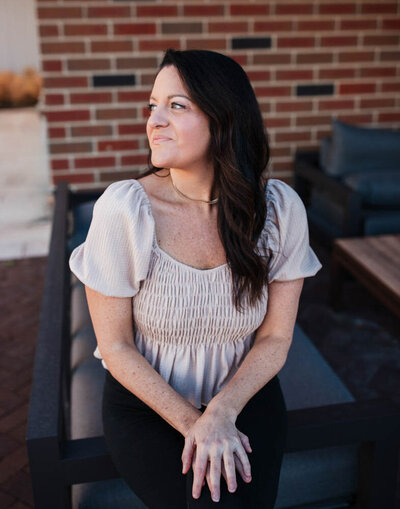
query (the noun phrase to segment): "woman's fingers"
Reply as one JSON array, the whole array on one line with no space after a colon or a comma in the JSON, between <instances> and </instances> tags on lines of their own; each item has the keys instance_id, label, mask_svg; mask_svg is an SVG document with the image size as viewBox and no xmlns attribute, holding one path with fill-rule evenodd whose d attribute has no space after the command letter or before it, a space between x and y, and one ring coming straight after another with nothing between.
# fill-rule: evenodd
<instances>
[{"instance_id":1,"label":"woman's fingers","mask_svg":"<svg viewBox=\"0 0 400 509\"><path fill-rule=\"evenodd\" d=\"M252 452L252 450L248 436L238 430L237 430L242 443L245 448L247 452Z\"/></svg>"},{"instance_id":2,"label":"woman's fingers","mask_svg":"<svg viewBox=\"0 0 400 509\"><path fill-rule=\"evenodd\" d=\"M238 447L235 451L236 456L238 457L241 462L243 468L244 478L245 482L248 478L251 478L251 468L249 460L247 455L243 448L244 447Z\"/></svg>"},{"instance_id":3,"label":"woman's fingers","mask_svg":"<svg viewBox=\"0 0 400 509\"><path fill-rule=\"evenodd\" d=\"M185 443L183 451L181 457L183 466L182 469L182 474L186 474L192 464L193 456L195 453L195 445L193 437L189 436L185 439Z\"/></svg>"},{"instance_id":4,"label":"woman's fingers","mask_svg":"<svg viewBox=\"0 0 400 509\"><path fill-rule=\"evenodd\" d=\"M251 482L251 476L249 477L247 477L245 473L244 468L240 459L235 455L234 456L235 464L236 468L244 481L247 482Z\"/></svg>"},{"instance_id":5,"label":"woman's fingers","mask_svg":"<svg viewBox=\"0 0 400 509\"><path fill-rule=\"evenodd\" d=\"M211 483L210 490L213 501L218 502L220 498L220 491L221 469L221 457L217 452L211 456L210 461L210 481Z\"/></svg>"},{"instance_id":6,"label":"woman's fingers","mask_svg":"<svg viewBox=\"0 0 400 509\"><path fill-rule=\"evenodd\" d=\"M208 458L207 455L199 454L199 452L196 448L196 457L195 461L193 465L193 479L192 494L193 498L199 498L200 496L204 478L206 473L207 463Z\"/></svg>"},{"instance_id":7,"label":"woman's fingers","mask_svg":"<svg viewBox=\"0 0 400 509\"><path fill-rule=\"evenodd\" d=\"M225 450L223 455L224 465L226 476L226 480L228 489L231 493L235 491L237 487L236 476L236 471L234 457L234 451L233 453L229 450Z\"/></svg>"}]
</instances>

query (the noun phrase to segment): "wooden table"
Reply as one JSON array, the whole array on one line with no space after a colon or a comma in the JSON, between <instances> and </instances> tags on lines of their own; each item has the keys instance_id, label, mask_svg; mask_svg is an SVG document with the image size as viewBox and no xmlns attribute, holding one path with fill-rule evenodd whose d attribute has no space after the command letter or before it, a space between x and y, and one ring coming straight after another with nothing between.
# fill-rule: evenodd
<instances>
[{"instance_id":1,"label":"wooden table","mask_svg":"<svg viewBox=\"0 0 400 509\"><path fill-rule=\"evenodd\" d=\"M394 313L400 317L400 234L335 239L334 243L329 294L329 302L335 309L339 308L340 295L345 271L349 272L375 296Z\"/></svg>"}]
</instances>

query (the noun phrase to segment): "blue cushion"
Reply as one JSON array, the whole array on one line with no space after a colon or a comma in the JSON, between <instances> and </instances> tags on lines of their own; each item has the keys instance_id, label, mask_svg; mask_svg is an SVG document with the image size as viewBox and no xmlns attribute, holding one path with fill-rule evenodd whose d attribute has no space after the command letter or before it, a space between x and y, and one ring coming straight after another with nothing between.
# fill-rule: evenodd
<instances>
[{"instance_id":1,"label":"blue cushion","mask_svg":"<svg viewBox=\"0 0 400 509\"><path fill-rule=\"evenodd\" d=\"M360 127L344 123L336 119L332 119L332 142L329 147L325 139L322 153L320 157L321 168L328 174L332 176L339 176L350 173L371 171L398 170L400 173L400 131L394 131L390 129Z\"/></svg>"},{"instance_id":2,"label":"blue cushion","mask_svg":"<svg viewBox=\"0 0 400 509\"><path fill-rule=\"evenodd\" d=\"M89 201L78 205L74 207L73 212L73 232L72 236L68 240L68 249L71 254L73 249L85 241L89 228L92 219L93 207L96 201Z\"/></svg>"},{"instance_id":3,"label":"blue cushion","mask_svg":"<svg viewBox=\"0 0 400 509\"><path fill-rule=\"evenodd\" d=\"M363 173L352 173L343 177L343 180L346 185L360 194L364 203L368 205L384 207L394 207L400 210L400 167L399 170L387 171L378 171Z\"/></svg>"}]
</instances>

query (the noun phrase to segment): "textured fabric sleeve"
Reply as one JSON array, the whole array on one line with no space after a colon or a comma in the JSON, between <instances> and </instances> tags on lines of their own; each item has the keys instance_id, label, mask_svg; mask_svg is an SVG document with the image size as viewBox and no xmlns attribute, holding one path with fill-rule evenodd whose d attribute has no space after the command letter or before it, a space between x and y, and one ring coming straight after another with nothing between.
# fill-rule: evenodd
<instances>
[{"instance_id":1,"label":"textured fabric sleeve","mask_svg":"<svg viewBox=\"0 0 400 509\"><path fill-rule=\"evenodd\" d=\"M304 205L300 197L292 187L282 181L275 179L269 179L267 189L267 210L266 232L270 255L270 268L268 282L291 280L313 276L323 267L309 244L309 237L307 217Z\"/></svg>"},{"instance_id":2,"label":"textured fabric sleeve","mask_svg":"<svg viewBox=\"0 0 400 509\"><path fill-rule=\"evenodd\" d=\"M87 286L107 296L124 297L132 297L139 291L140 281L146 278L151 254L154 226L154 221L148 206L139 192L134 180L122 180L109 185L94 205L92 219L85 242L76 247L70 255L69 264L71 271Z\"/></svg>"}]
</instances>

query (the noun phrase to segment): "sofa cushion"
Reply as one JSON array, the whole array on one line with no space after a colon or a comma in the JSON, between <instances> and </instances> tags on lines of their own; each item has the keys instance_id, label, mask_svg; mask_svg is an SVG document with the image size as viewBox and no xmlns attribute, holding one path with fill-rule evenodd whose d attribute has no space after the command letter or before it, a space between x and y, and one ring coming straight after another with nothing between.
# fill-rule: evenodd
<instances>
[{"instance_id":1,"label":"sofa cushion","mask_svg":"<svg viewBox=\"0 0 400 509\"><path fill-rule=\"evenodd\" d=\"M391 171L386 170L380 171L372 171L365 173L350 173L344 176L343 180L346 185L361 195L364 203L368 205L400 209L400 166L398 171L395 170Z\"/></svg>"},{"instance_id":2,"label":"sofa cushion","mask_svg":"<svg viewBox=\"0 0 400 509\"><path fill-rule=\"evenodd\" d=\"M92 219L93 209L95 201L91 200L77 205L73 208L73 232L72 236L68 240L68 248L70 254L73 249L85 241L89 228Z\"/></svg>"},{"instance_id":3,"label":"sofa cushion","mask_svg":"<svg viewBox=\"0 0 400 509\"><path fill-rule=\"evenodd\" d=\"M374 171L397 170L400 172L400 131L394 131L390 129L361 127L347 124L336 119L332 119L332 131L331 142L326 140L321 144L322 152L319 159L323 171L332 176L340 176L348 173Z\"/></svg>"}]
</instances>

